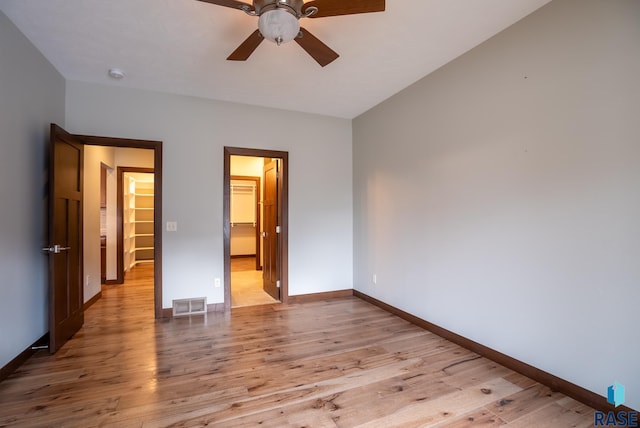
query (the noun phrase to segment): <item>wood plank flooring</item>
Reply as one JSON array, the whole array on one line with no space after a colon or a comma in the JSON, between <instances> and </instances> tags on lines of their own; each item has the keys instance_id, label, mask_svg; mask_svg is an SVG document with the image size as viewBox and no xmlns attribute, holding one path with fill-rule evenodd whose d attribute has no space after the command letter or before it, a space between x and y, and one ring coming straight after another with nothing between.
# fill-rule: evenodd
<instances>
[{"instance_id":1,"label":"wood plank flooring","mask_svg":"<svg viewBox=\"0 0 640 428\"><path fill-rule=\"evenodd\" d=\"M255 270L256 264L255 257L239 257L235 258L231 258L231 304L232 308L278 303L278 301L264 291L263 284L262 271Z\"/></svg>"},{"instance_id":2,"label":"wood plank flooring","mask_svg":"<svg viewBox=\"0 0 640 428\"><path fill-rule=\"evenodd\" d=\"M186 427L203 426L226 427L252 426L273 427L418 427L423 426L592 427L594 410L356 298L351 298L286 306L276 305L234 309L231 313L218 313L159 321L153 321L153 295L148 266L135 267L124 286L104 287L103 297L86 312L85 327L53 357L41 350L0 385L0 426L39 427Z\"/></svg>"}]
</instances>

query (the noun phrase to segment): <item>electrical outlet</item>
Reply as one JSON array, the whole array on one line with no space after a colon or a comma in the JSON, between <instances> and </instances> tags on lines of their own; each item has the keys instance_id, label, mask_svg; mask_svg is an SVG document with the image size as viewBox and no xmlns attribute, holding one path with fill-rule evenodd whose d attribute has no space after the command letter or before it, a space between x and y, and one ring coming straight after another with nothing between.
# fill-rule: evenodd
<instances>
[{"instance_id":1,"label":"electrical outlet","mask_svg":"<svg viewBox=\"0 0 640 428\"><path fill-rule=\"evenodd\" d=\"M177 222L175 221L167 221L166 224L166 230L169 232L176 232L177 230Z\"/></svg>"},{"instance_id":2,"label":"electrical outlet","mask_svg":"<svg viewBox=\"0 0 640 428\"><path fill-rule=\"evenodd\" d=\"M86 275L85 284L87 286L89 286L91 282L91 277L90 275Z\"/></svg>"},{"instance_id":3,"label":"electrical outlet","mask_svg":"<svg viewBox=\"0 0 640 428\"><path fill-rule=\"evenodd\" d=\"M372 276L372 282L373 284L377 284L377 276L378 275L374 274Z\"/></svg>"},{"instance_id":4,"label":"electrical outlet","mask_svg":"<svg viewBox=\"0 0 640 428\"><path fill-rule=\"evenodd\" d=\"M220 288L221 286L221 279L219 278L215 278L214 283L214 287L216 288Z\"/></svg>"}]
</instances>

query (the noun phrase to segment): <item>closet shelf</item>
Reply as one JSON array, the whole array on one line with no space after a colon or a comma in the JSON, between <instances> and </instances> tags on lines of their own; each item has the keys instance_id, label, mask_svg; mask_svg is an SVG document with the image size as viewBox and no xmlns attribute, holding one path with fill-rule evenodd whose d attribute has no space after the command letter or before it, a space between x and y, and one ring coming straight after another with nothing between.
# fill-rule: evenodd
<instances>
[{"instance_id":1,"label":"closet shelf","mask_svg":"<svg viewBox=\"0 0 640 428\"><path fill-rule=\"evenodd\" d=\"M250 224L254 226L256 225L256 211L257 189L256 183L230 183L230 222L232 227L241 224Z\"/></svg>"},{"instance_id":2,"label":"closet shelf","mask_svg":"<svg viewBox=\"0 0 640 428\"><path fill-rule=\"evenodd\" d=\"M124 173L124 187L123 228L125 233L123 242L125 255L124 262L126 270L143 261L154 261L154 198L153 180L147 178L149 174L142 178L142 173L134 174Z\"/></svg>"},{"instance_id":3,"label":"closet shelf","mask_svg":"<svg viewBox=\"0 0 640 428\"><path fill-rule=\"evenodd\" d=\"M230 184L231 188L231 189L246 190L254 190L257 188L256 187L255 183L247 184L232 184L234 183Z\"/></svg>"}]
</instances>

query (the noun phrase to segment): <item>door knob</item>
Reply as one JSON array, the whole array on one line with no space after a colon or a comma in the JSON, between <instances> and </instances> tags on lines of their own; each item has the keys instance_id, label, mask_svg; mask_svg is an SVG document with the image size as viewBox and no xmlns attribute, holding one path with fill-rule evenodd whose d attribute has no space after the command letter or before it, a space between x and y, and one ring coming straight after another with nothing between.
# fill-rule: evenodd
<instances>
[{"instance_id":1,"label":"door knob","mask_svg":"<svg viewBox=\"0 0 640 428\"><path fill-rule=\"evenodd\" d=\"M44 251L55 254L59 254L60 252L69 250L71 248L69 247L62 247L61 245L57 244L54 245L50 247L46 247L42 249Z\"/></svg>"}]
</instances>

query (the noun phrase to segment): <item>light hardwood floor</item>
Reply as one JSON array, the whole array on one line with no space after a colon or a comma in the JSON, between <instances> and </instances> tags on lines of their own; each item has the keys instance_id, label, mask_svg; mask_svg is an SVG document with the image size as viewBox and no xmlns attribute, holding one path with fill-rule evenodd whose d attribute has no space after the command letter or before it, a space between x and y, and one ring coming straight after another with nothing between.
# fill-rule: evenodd
<instances>
[{"instance_id":1,"label":"light hardwood floor","mask_svg":"<svg viewBox=\"0 0 640 428\"><path fill-rule=\"evenodd\" d=\"M276 305L235 309L231 312L154 321L149 267L136 267L124 286L105 287L102 298L86 312L85 327L53 357L41 350L0 385L0 426L42 427L165 427L169 426L354 427L480 426L539 427L589 427L594 419L592 409L396 317L355 297L288 306Z\"/></svg>"}]
</instances>

